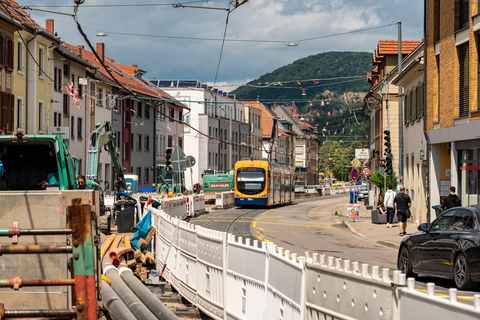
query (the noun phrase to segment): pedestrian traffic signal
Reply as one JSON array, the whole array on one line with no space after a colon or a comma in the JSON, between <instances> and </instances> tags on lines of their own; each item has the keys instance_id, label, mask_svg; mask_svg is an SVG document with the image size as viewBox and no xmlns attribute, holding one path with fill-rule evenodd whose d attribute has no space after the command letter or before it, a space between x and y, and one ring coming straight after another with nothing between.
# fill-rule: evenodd
<instances>
[{"instance_id":1,"label":"pedestrian traffic signal","mask_svg":"<svg viewBox=\"0 0 480 320\"><path fill-rule=\"evenodd\" d=\"M167 172L171 172L171 163L170 161L172 153L172 149L171 148L167 148L165 152L166 154L165 159L166 157L166 167L165 171Z\"/></svg>"}]
</instances>

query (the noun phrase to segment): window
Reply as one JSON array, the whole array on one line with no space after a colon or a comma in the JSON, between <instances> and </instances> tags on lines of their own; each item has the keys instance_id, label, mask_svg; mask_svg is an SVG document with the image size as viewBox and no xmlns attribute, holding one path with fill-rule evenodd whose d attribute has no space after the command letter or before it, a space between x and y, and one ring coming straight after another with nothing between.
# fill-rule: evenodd
<instances>
[{"instance_id":1,"label":"window","mask_svg":"<svg viewBox=\"0 0 480 320\"><path fill-rule=\"evenodd\" d=\"M61 90L62 88L63 83L62 78L62 69L59 68L57 71L58 71L58 75L57 79L58 83L58 90Z\"/></svg>"},{"instance_id":2,"label":"window","mask_svg":"<svg viewBox=\"0 0 480 320\"><path fill-rule=\"evenodd\" d=\"M142 117L142 115L143 107L141 102L137 102L137 115L138 117Z\"/></svg>"},{"instance_id":3,"label":"window","mask_svg":"<svg viewBox=\"0 0 480 320\"><path fill-rule=\"evenodd\" d=\"M63 94L63 114L65 115L69 115L69 95L65 94Z\"/></svg>"},{"instance_id":4,"label":"window","mask_svg":"<svg viewBox=\"0 0 480 320\"><path fill-rule=\"evenodd\" d=\"M125 111L124 114L124 126L127 130L129 127L129 122L128 111ZM133 143L133 140L132 141Z\"/></svg>"},{"instance_id":5,"label":"window","mask_svg":"<svg viewBox=\"0 0 480 320\"><path fill-rule=\"evenodd\" d=\"M434 0L433 3L434 17L433 21L434 27L434 42L439 41L440 39L440 0Z\"/></svg>"},{"instance_id":6,"label":"window","mask_svg":"<svg viewBox=\"0 0 480 320\"><path fill-rule=\"evenodd\" d=\"M39 118L38 129L39 131L43 131L44 129L44 104L43 102L39 102L38 115L39 115L38 120Z\"/></svg>"},{"instance_id":7,"label":"window","mask_svg":"<svg viewBox=\"0 0 480 320\"><path fill-rule=\"evenodd\" d=\"M131 135L130 141L132 142L131 144L131 148L133 151L134 145L133 143L134 139L134 135L132 132Z\"/></svg>"},{"instance_id":8,"label":"window","mask_svg":"<svg viewBox=\"0 0 480 320\"><path fill-rule=\"evenodd\" d=\"M71 83L75 85L75 76L73 73L71 76Z\"/></svg>"},{"instance_id":9,"label":"window","mask_svg":"<svg viewBox=\"0 0 480 320\"><path fill-rule=\"evenodd\" d=\"M438 231L445 230L448 224L455 212L455 210L451 210L453 211L449 211L443 214L439 217L431 224L430 231Z\"/></svg>"},{"instance_id":10,"label":"window","mask_svg":"<svg viewBox=\"0 0 480 320\"><path fill-rule=\"evenodd\" d=\"M209 151L208 162L209 167L211 164L211 154Z\"/></svg>"},{"instance_id":11,"label":"window","mask_svg":"<svg viewBox=\"0 0 480 320\"><path fill-rule=\"evenodd\" d=\"M458 56L459 62L459 113L458 117L468 117L469 111L469 41L457 47Z\"/></svg>"},{"instance_id":12,"label":"window","mask_svg":"<svg viewBox=\"0 0 480 320\"><path fill-rule=\"evenodd\" d=\"M148 105L145 105L145 119L150 119L150 109Z\"/></svg>"},{"instance_id":13,"label":"window","mask_svg":"<svg viewBox=\"0 0 480 320\"><path fill-rule=\"evenodd\" d=\"M23 107L23 98L21 98L17 97L17 128L23 128L23 116L24 112Z\"/></svg>"},{"instance_id":14,"label":"window","mask_svg":"<svg viewBox=\"0 0 480 320\"><path fill-rule=\"evenodd\" d=\"M106 103L105 107L111 109L113 106L113 101L112 97L113 98L110 92L106 91L105 93L106 99Z\"/></svg>"},{"instance_id":15,"label":"window","mask_svg":"<svg viewBox=\"0 0 480 320\"><path fill-rule=\"evenodd\" d=\"M57 127L58 126L57 123L57 114L58 113L54 112L54 126Z\"/></svg>"},{"instance_id":16,"label":"window","mask_svg":"<svg viewBox=\"0 0 480 320\"><path fill-rule=\"evenodd\" d=\"M144 151L150 151L149 144L149 135L145 135L144 144Z\"/></svg>"},{"instance_id":17,"label":"window","mask_svg":"<svg viewBox=\"0 0 480 320\"><path fill-rule=\"evenodd\" d=\"M63 71L63 75L68 78L69 76L69 65L65 64L64 63Z\"/></svg>"},{"instance_id":18,"label":"window","mask_svg":"<svg viewBox=\"0 0 480 320\"><path fill-rule=\"evenodd\" d=\"M169 121L172 122L173 122L173 120L175 117L174 113L174 109L173 108L169 108L169 117L170 117Z\"/></svg>"},{"instance_id":19,"label":"window","mask_svg":"<svg viewBox=\"0 0 480 320\"><path fill-rule=\"evenodd\" d=\"M23 44L20 40L17 45L17 70L21 72L25 71L24 70L24 49Z\"/></svg>"},{"instance_id":20,"label":"window","mask_svg":"<svg viewBox=\"0 0 480 320\"><path fill-rule=\"evenodd\" d=\"M452 220L450 224L446 230L450 230L454 231L456 230L465 231L469 231L473 230L474 226L474 219L471 213L467 211L459 210L456 214Z\"/></svg>"},{"instance_id":21,"label":"window","mask_svg":"<svg viewBox=\"0 0 480 320\"><path fill-rule=\"evenodd\" d=\"M116 140L116 145L119 146L121 145L121 132L115 132Z\"/></svg>"},{"instance_id":22,"label":"window","mask_svg":"<svg viewBox=\"0 0 480 320\"><path fill-rule=\"evenodd\" d=\"M98 89L96 101L96 105L101 106L103 106L103 89L99 88Z\"/></svg>"},{"instance_id":23,"label":"window","mask_svg":"<svg viewBox=\"0 0 480 320\"><path fill-rule=\"evenodd\" d=\"M183 118L183 114L181 108L179 111L179 116L178 118L181 122Z\"/></svg>"},{"instance_id":24,"label":"window","mask_svg":"<svg viewBox=\"0 0 480 320\"><path fill-rule=\"evenodd\" d=\"M424 115L424 87L423 83L420 83L417 88L418 97L417 106L418 109L417 114L417 118L419 119L423 117Z\"/></svg>"},{"instance_id":25,"label":"window","mask_svg":"<svg viewBox=\"0 0 480 320\"><path fill-rule=\"evenodd\" d=\"M137 150L141 150L142 144L142 138L141 134L137 134L136 147Z\"/></svg>"},{"instance_id":26,"label":"window","mask_svg":"<svg viewBox=\"0 0 480 320\"><path fill-rule=\"evenodd\" d=\"M71 136L73 139L75 136L75 132L74 127L75 129L74 125L75 121L74 121L75 119L73 115L71 118L70 124L70 128Z\"/></svg>"},{"instance_id":27,"label":"window","mask_svg":"<svg viewBox=\"0 0 480 320\"><path fill-rule=\"evenodd\" d=\"M155 150L156 154L160 153L158 151L160 150L159 145L159 138L158 133L155 138L155 148L157 148L157 150Z\"/></svg>"},{"instance_id":28,"label":"window","mask_svg":"<svg viewBox=\"0 0 480 320\"><path fill-rule=\"evenodd\" d=\"M149 181L149 168L144 168L144 183L148 183Z\"/></svg>"},{"instance_id":29,"label":"window","mask_svg":"<svg viewBox=\"0 0 480 320\"><path fill-rule=\"evenodd\" d=\"M78 97L81 98L83 97L83 85L80 84L80 75L77 79L78 87Z\"/></svg>"},{"instance_id":30,"label":"window","mask_svg":"<svg viewBox=\"0 0 480 320\"><path fill-rule=\"evenodd\" d=\"M167 147L170 148L172 147L172 142L173 144L172 140L172 136L170 134L168 137L168 143Z\"/></svg>"},{"instance_id":31,"label":"window","mask_svg":"<svg viewBox=\"0 0 480 320\"><path fill-rule=\"evenodd\" d=\"M141 172L142 168L138 167L137 166L137 171L138 181L142 181L141 178Z\"/></svg>"},{"instance_id":32,"label":"window","mask_svg":"<svg viewBox=\"0 0 480 320\"><path fill-rule=\"evenodd\" d=\"M38 53L39 54L38 61L39 69L39 73L38 73L40 77L44 77L44 71L42 70L46 69L44 67L44 49L41 47L40 46Z\"/></svg>"},{"instance_id":33,"label":"window","mask_svg":"<svg viewBox=\"0 0 480 320\"><path fill-rule=\"evenodd\" d=\"M57 73L57 69L55 66L54 71L54 89L56 90L60 89L59 88Z\"/></svg>"},{"instance_id":34,"label":"window","mask_svg":"<svg viewBox=\"0 0 480 320\"><path fill-rule=\"evenodd\" d=\"M78 118L77 121L77 136L78 138L82 138L82 118Z\"/></svg>"},{"instance_id":35,"label":"window","mask_svg":"<svg viewBox=\"0 0 480 320\"><path fill-rule=\"evenodd\" d=\"M128 159L128 155L129 143L124 143L123 153L123 157L125 161L126 161L130 160ZM133 169L131 169L130 172L133 172Z\"/></svg>"},{"instance_id":36,"label":"window","mask_svg":"<svg viewBox=\"0 0 480 320\"><path fill-rule=\"evenodd\" d=\"M183 149L183 140L184 139L180 138L179 137L178 142L179 147Z\"/></svg>"},{"instance_id":37,"label":"window","mask_svg":"<svg viewBox=\"0 0 480 320\"><path fill-rule=\"evenodd\" d=\"M467 0L459 0L459 24L457 29L461 29L469 26L469 1Z\"/></svg>"}]
</instances>

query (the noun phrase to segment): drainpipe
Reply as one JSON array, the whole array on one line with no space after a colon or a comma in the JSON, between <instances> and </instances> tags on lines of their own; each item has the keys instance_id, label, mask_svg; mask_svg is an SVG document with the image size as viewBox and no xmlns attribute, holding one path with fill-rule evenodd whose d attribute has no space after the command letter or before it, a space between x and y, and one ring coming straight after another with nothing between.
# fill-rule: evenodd
<instances>
[{"instance_id":1,"label":"drainpipe","mask_svg":"<svg viewBox=\"0 0 480 320\"><path fill-rule=\"evenodd\" d=\"M426 105L427 73L426 74L427 66L426 52L427 34L426 22L427 14L427 0L424 0L424 23L423 27L424 53L424 67L423 65L424 86L423 95L424 117L423 121L424 125L424 134L426 141L426 170L425 193L426 206L427 212L427 223L430 224L430 165L431 149L431 145L429 137L427 132L426 109Z\"/></svg>"},{"instance_id":2,"label":"drainpipe","mask_svg":"<svg viewBox=\"0 0 480 320\"><path fill-rule=\"evenodd\" d=\"M30 61L29 55L26 55L27 59L26 60L26 73L25 71L26 79L26 90L24 110L25 110L25 130L24 134L28 134L28 120L29 100L29 94L28 90L29 80L30 65L29 61ZM28 46L30 42L34 40L37 36L37 29L33 29L33 31L34 37L27 41L26 43L26 47L27 51L29 51ZM35 105L33 109L34 111L35 109Z\"/></svg>"},{"instance_id":3,"label":"drainpipe","mask_svg":"<svg viewBox=\"0 0 480 320\"><path fill-rule=\"evenodd\" d=\"M399 176L402 176L402 182L403 180L403 159L404 155L403 130L403 125L404 127L403 118L403 109L402 104L403 96L402 91L403 91L401 86L398 86L398 115L399 121L398 119L399 125ZM402 43L401 24L401 20L398 23L398 74L400 75L402 71L402 58L403 60L402 51Z\"/></svg>"}]
</instances>

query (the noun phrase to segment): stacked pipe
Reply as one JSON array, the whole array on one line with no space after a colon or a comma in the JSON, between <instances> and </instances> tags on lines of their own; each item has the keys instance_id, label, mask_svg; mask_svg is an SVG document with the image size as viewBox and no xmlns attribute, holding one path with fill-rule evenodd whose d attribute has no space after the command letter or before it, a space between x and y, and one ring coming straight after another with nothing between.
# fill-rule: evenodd
<instances>
[{"instance_id":1,"label":"stacked pipe","mask_svg":"<svg viewBox=\"0 0 480 320\"><path fill-rule=\"evenodd\" d=\"M103 304L105 308L114 320L144 319L149 320L179 320L153 293L151 293L133 273L131 269L127 267L125 256L127 252L131 252L131 249L128 237L124 235L118 236L111 235L101 247L101 255L104 278L102 282Z\"/></svg>"}]
</instances>

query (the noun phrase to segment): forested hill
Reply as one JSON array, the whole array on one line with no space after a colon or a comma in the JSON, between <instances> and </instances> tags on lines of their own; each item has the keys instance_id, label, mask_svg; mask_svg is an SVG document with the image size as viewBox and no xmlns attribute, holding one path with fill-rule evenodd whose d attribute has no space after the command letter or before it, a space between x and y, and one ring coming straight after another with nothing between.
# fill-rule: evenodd
<instances>
[{"instance_id":1,"label":"forested hill","mask_svg":"<svg viewBox=\"0 0 480 320\"><path fill-rule=\"evenodd\" d=\"M373 71L372 54L365 52L326 52L300 59L290 64L263 75L244 86L242 86L231 92L235 94L237 100L257 100L270 107L275 103L291 107L294 101L298 112L308 123L318 127L319 134L325 128L324 134L331 136L332 140L344 140L349 144L360 139L365 139L368 120L358 109L361 107L362 99L368 91L367 72Z\"/></svg>"}]
</instances>

